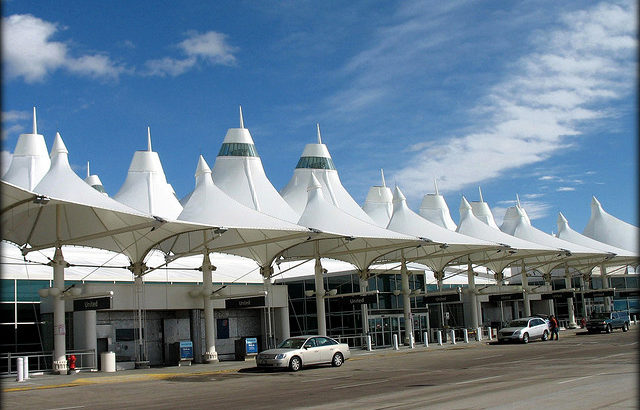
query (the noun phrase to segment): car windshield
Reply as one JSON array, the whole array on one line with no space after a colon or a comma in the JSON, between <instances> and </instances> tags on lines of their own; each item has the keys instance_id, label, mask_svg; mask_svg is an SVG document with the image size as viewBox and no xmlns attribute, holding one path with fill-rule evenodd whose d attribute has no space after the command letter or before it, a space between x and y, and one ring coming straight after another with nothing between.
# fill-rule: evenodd
<instances>
[{"instance_id":1,"label":"car windshield","mask_svg":"<svg viewBox=\"0 0 640 410\"><path fill-rule=\"evenodd\" d=\"M528 325L528 320L514 320L509 323L509 327L527 327Z\"/></svg>"},{"instance_id":2,"label":"car windshield","mask_svg":"<svg viewBox=\"0 0 640 410\"><path fill-rule=\"evenodd\" d=\"M304 343L307 339L305 338L290 338L285 340L278 346L278 348L293 349L301 349Z\"/></svg>"},{"instance_id":3,"label":"car windshield","mask_svg":"<svg viewBox=\"0 0 640 410\"><path fill-rule=\"evenodd\" d=\"M610 314L605 312L600 312L602 313L594 313L591 315L591 319L608 319L610 316Z\"/></svg>"}]
</instances>

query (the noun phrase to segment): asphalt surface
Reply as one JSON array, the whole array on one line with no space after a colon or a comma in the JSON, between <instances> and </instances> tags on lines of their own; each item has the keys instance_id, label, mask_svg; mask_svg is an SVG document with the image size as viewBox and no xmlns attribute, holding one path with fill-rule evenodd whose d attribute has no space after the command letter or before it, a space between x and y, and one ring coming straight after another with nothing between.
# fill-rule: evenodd
<instances>
[{"instance_id":1,"label":"asphalt surface","mask_svg":"<svg viewBox=\"0 0 640 410\"><path fill-rule=\"evenodd\" d=\"M50 375L36 376L22 383L9 379L2 380L2 409L59 409L164 408L264 408L378 409L401 408L565 408L569 409L638 408L638 326L632 326L631 332L594 335L578 330L561 331L559 341L532 342L527 345L515 344L506 345L483 342L426 347L419 345L414 349L364 351L352 350L353 357L338 369L325 366L306 368L296 373L281 371L267 372L256 369L254 361L131 370L114 373L91 372L68 375Z\"/></svg>"}]
</instances>

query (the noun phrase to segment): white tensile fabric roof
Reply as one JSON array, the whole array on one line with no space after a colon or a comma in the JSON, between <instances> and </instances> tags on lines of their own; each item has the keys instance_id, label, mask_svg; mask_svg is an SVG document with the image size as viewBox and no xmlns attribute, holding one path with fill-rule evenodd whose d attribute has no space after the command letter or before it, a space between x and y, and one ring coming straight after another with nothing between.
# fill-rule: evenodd
<instances>
[{"instance_id":1,"label":"white tensile fabric roof","mask_svg":"<svg viewBox=\"0 0 640 410\"><path fill-rule=\"evenodd\" d=\"M309 198L298 224L326 233L341 236L337 238L326 239L298 245L284 252L283 257L287 259L313 259L317 252L322 257L349 262L359 270L363 271L383 255L397 249L404 247L414 247L422 242L418 238L390 231L352 216L325 199L320 182L312 174L308 192Z\"/></svg>"},{"instance_id":2,"label":"white tensile fabric roof","mask_svg":"<svg viewBox=\"0 0 640 410\"><path fill-rule=\"evenodd\" d=\"M435 224L452 231L455 231L457 227L450 215L449 209L443 196L437 192L434 194L428 194L424 195L419 211L419 215Z\"/></svg>"},{"instance_id":3,"label":"white tensile fabric roof","mask_svg":"<svg viewBox=\"0 0 640 410\"><path fill-rule=\"evenodd\" d=\"M604 252L615 254L614 257L607 261L607 264L616 265L623 265L632 264L637 265L640 259L637 253L636 253L623 249L592 239L577 232L570 227L568 221L561 212L558 215L557 223L558 229L557 237L564 240L584 246L600 250Z\"/></svg>"},{"instance_id":4,"label":"white tensile fabric roof","mask_svg":"<svg viewBox=\"0 0 640 410\"><path fill-rule=\"evenodd\" d=\"M270 266L276 255L285 249L308 239L310 233L308 229L289 222L278 219L245 206L230 197L215 185L211 175L211 171L204 158L200 156L195 176L196 180L195 189L187 197L183 210L178 219L190 222L195 222L218 227L226 230L222 235L210 234L206 246L207 250L224 252L252 259L261 266ZM190 232L166 240L159 246L164 251L179 254L204 253L203 232Z\"/></svg>"},{"instance_id":5,"label":"white tensile fabric roof","mask_svg":"<svg viewBox=\"0 0 640 410\"><path fill-rule=\"evenodd\" d=\"M564 263L571 267L578 269L592 267L597 265L612 255L605 252L569 242L552 236L541 231L533 227L525 210L518 203L516 206L510 207L506 210L504 220L500 228L504 232L510 235L532 242L564 250L568 252L567 256L560 261L555 261L545 265L535 267L543 273L548 273L555 268Z\"/></svg>"},{"instance_id":6,"label":"white tensile fabric roof","mask_svg":"<svg viewBox=\"0 0 640 410\"><path fill-rule=\"evenodd\" d=\"M329 152L326 145L322 143L319 126L317 130L318 143L312 144L307 144L304 149L299 162L289 183L281 190L280 194L297 213L301 215L306 205L308 197L307 191L312 175L319 181L325 198L338 208L355 217L371 224L375 223L350 195L341 183L338 173L334 166Z\"/></svg>"},{"instance_id":7,"label":"white tensile fabric roof","mask_svg":"<svg viewBox=\"0 0 640 410\"><path fill-rule=\"evenodd\" d=\"M607 213L597 199L593 197L591 203L591 217L583 233L585 236L610 245L637 253L639 248L639 244L640 232L639 228L621 220Z\"/></svg>"},{"instance_id":8,"label":"white tensile fabric roof","mask_svg":"<svg viewBox=\"0 0 640 410\"><path fill-rule=\"evenodd\" d=\"M405 197L397 186L394 191L393 204L394 208L392 217L387 229L419 237L437 246L425 246L404 251L405 257L412 261L424 264L435 271L442 271L446 266L462 256L482 251L496 250L502 247L499 244L467 236L447 229L423 218L408 207Z\"/></svg>"},{"instance_id":9,"label":"white tensile fabric roof","mask_svg":"<svg viewBox=\"0 0 640 410\"><path fill-rule=\"evenodd\" d=\"M114 199L146 214L157 216L168 219L176 219L183 209L176 197L173 189L166 179L158 154L152 151L150 132L148 130L148 147L146 151L135 151L124 183L116 195L114 195Z\"/></svg>"},{"instance_id":10,"label":"white tensile fabric roof","mask_svg":"<svg viewBox=\"0 0 640 410\"><path fill-rule=\"evenodd\" d=\"M248 129L244 128L242 113L240 111L240 128L230 128L225 136L221 151L216 158L212 173L216 185L231 197L248 207L281 219L295 223L300 217L280 195L267 178L260 158L257 154L254 142Z\"/></svg>"},{"instance_id":11,"label":"white tensile fabric roof","mask_svg":"<svg viewBox=\"0 0 640 410\"><path fill-rule=\"evenodd\" d=\"M490 257L483 261L476 260L475 262L489 268L493 271L498 273L502 271L513 262L524 259L530 262L548 262L559 259L560 250L556 248L527 241L514 236L509 235L499 230L497 226L494 227L487 222L479 219L472 211L472 206L463 196L460 206L460 220L458 225L457 232L473 237L488 240L508 246L510 248L502 251L508 255L494 254L494 257ZM487 205L487 209L491 214Z\"/></svg>"},{"instance_id":12,"label":"white tensile fabric roof","mask_svg":"<svg viewBox=\"0 0 640 410\"><path fill-rule=\"evenodd\" d=\"M43 135L37 133L36 111L34 106L33 113L33 132L20 135L13 153L10 165L6 172L2 177L4 181L31 191L38 183L47 172L50 166L50 160L45 141Z\"/></svg>"},{"instance_id":13,"label":"white tensile fabric roof","mask_svg":"<svg viewBox=\"0 0 640 410\"><path fill-rule=\"evenodd\" d=\"M393 194L390 188L386 186L382 169L381 171L382 185L378 186L372 186L369 190L364 204L362 208L377 225L383 227L387 227L393 213Z\"/></svg>"},{"instance_id":14,"label":"white tensile fabric roof","mask_svg":"<svg viewBox=\"0 0 640 410\"><path fill-rule=\"evenodd\" d=\"M103 194L108 196L108 194L104 188L104 187L98 175L93 174L93 175L90 173L89 162L87 162L87 175L84 180L86 183Z\"/></svg>"}]
</instances>

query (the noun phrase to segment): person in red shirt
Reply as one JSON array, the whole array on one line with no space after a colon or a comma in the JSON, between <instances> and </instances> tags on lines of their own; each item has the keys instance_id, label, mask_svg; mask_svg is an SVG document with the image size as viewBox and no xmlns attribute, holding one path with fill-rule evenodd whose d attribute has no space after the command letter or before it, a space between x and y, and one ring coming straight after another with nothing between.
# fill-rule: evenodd
<instances>
[{"instance_id":1,"label":"person in red shirt","mask_svg":"<svg viewBox=\"0 0 640 410\"><path fill-rule=\"evenodd\" d=\"M558 322L555 316L551 315L549 319L549 326L551 333L551 340L553 340L555 334L556 341L557 339L558 341L558 336L559 326Z\"/></svg>"}]
</instances>

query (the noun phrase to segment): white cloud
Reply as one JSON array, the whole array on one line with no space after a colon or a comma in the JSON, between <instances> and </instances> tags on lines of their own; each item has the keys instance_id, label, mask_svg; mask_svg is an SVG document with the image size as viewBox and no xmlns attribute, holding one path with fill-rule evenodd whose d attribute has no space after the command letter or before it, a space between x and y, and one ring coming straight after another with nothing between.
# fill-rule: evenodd
<instances>
[{"instance_id":1,"label":"white cloud","mask_svg":"<svg viewBox=\"0 0 640 410\"><path fill-rule=\"evenodd\" d=\"M68 44L50 39L58 32L58 25L41 19L29 14L17 14L2 18L2 42L3 62L8 79L21 78L28 83L43 81L48 74L59 69L65 69L74 73L96 77L116 77L124 71L123 67L117 65L107 56L100 54L74 57L70 54Z\"/></svg>"},{"instance_id":2,"label":"white cloud","mask_svg":"<svg viewBox=\"0 0 640 410\"><path fill-rule=\"evenodd\" d=\"M394 176L403 186L412 186L413 195L427 191L434 177L439 179L442 191L455 191L467 186L502 176L510 170L544 160L552 156L559 150L575 144L585 121L601 118L610 114L598 105L628 94L631 90L636 66L634 62L636 46L635 32L636 14L634 2L621 2L617 4L600 4L590 9L563 15L556 29L541 31L531 38L532 52L515 60L510 73L488 90L485 97L470 113L478 115L479 124L474 131L444 140L437 144L414 143L409 149L416 152ZM539 180L551 180L553 176L543 176Z\"/></svg>"},{"instance_id":3,"label":"white cloud","mask_svg":"<svg viewBox=\"0 0 640 410\"><path fill-rule=\"evenodd\" d=\"M24 120L30 118L31 114L31 113L27 111L22 111L12 110L10 111L2 112L2 121L3 123L7 122L11 122Z\"/></svg>"},{"instance_id":4,"label":"white cloud","mask_svg":"<svg viewBox=\"0 0 640 410\"><path fill-rule=\"evenodd\" d=\"M563 187L559 187L555 190L558 192L566 192L575 191L575 188L573 187L561 186Z\"/></svg>"},{"instance_id":5,"label":"white cloud","mask_svg":"<svg viewBox=\"0 0 640 410\"><path fill-rule=\"evenodd\" d=\"M2 129L2 139L3 141L8 139L11 135L15 134L19 134L25 129L23 125L18 124L14 124L7 127L8 126L3 126Z\"/></svg>"},{"instance_id":6,"label":"white cloud","mask_svg":"<svg viewBox=\"0 0 640 410\"><path fill-rule=\"evenodd\" d=\"M556 176L552 176L546 175L538 178L538 180L545 181L558 179L557 178Z\"/></svg>"},{"instance_id":7,"label":"white cloud","mask_svg":"<svg viewBox=\"0 0 640 410\"><path fill-rule=\"evenodd\" d=\"M228 44L226 34L211 31L201 34L194 32L188 33L189 37L182 41L176 46L186 55L185 59L166 57L160 59L150 60L145 63L147 70L146 74L154 76L178 76L203 63L214 65L232 65L236 63L236 59L233 53L238 49Z\"/></svg>"}]
</instances>

